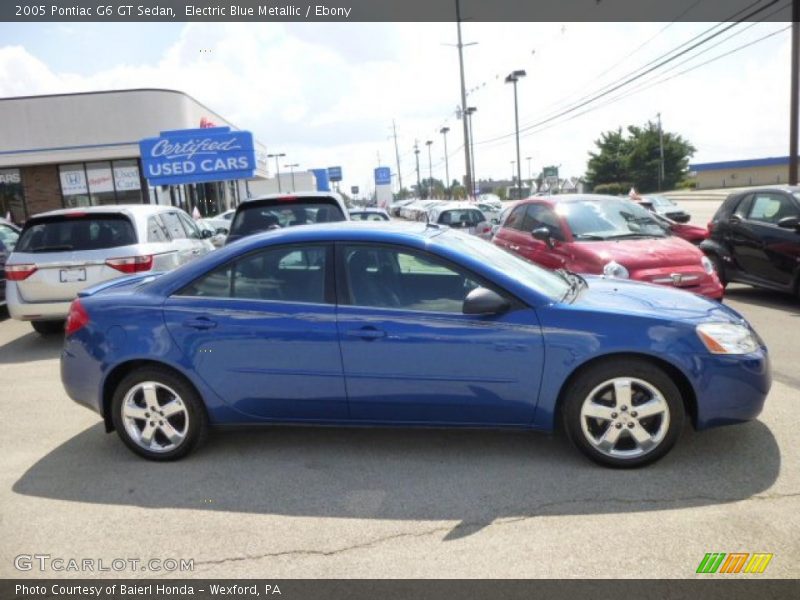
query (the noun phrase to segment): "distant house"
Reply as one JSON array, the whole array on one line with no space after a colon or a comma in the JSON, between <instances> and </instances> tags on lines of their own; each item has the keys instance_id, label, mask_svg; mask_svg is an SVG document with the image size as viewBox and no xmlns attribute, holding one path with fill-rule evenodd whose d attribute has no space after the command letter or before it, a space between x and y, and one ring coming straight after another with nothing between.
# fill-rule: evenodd
<instances>
[{"instance_id":1,"label":"distant house","mask_svg":"<svg viewBox=\"0 0 800 600\"><path fill-rule=\"evenodd\" d=\"M784 184L788 182L789 156L695 164L690 165L689 178L696 182L697 189L713 189L731 187L743 187L761 185Z\"/></svg>"}]
</instances>

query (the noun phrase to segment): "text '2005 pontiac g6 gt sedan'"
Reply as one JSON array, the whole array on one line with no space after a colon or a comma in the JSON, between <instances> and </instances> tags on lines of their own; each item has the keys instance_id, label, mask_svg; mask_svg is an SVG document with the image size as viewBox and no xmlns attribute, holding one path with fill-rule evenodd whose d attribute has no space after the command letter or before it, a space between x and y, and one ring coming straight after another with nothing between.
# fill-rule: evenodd
<instances>
[{"instance_id":1,"label":"text '2005 pontiac g6 gt sedan'","mask_svg":"<svg viewBox=\"0 0 800 600\"><path fill-rule=\"evenodd\" d=\"M131 450L151 460L179 459L198 445L212 426L260 423L519 428L550 432L562 427L576 447L596 462L613 467L639 467L661 458L674 446L687 419L698 429L750 420L759 415L771 384L767 349L750 325L731 308L688 292L649 284L548 271L472 236L437 225L342 223L283 229L252 236L167 274L129 277L87 289L72 303L61 361L62 380L70 397L98 412Z\"/></svg>"}]
</instances>

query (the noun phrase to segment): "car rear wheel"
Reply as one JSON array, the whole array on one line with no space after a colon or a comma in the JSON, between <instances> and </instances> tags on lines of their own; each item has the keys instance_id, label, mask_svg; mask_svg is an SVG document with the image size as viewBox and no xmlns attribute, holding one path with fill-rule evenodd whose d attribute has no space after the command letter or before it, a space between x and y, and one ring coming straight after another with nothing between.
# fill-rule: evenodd
<instances>
[{"instance_id":1,"label":"car rear wheel","mask_svg":"<svg viewBox=\"0 0 800 600\"><path fill-rule=\"evenodd\" d=\"M721 284L725 288L728 283L725 272L725 268L723 262L718 255L714 254L707 255L709 259L713 265Z\"/></svg>"},{"instance_id":2,"label":"car rear wheel","mask_svg":"<svg viewBox=\"0 0 800 600\"><path fill-rule=\"evenodd\" d=\"M167 369L156 367L148 367L131 372L119 383L112 400L112 418L115 428L123 442L134 452L150 460L161 461L175 460L188 454L206 438L208 426L205 408L197 392L181 377Z\"/></svg>"},{"instance_id":3,"label":"car rear wheel","mask_svg":"<svg viewBox=\"0 0 800 600\"><path fill-rule=\"evenodd\" d=\"M64 333L65 322L62 320L49 320L47 321L32 321L31 324L34 330L42 336L46 336L55 335L60 333Z\"/></svg>"},{"instance_id":4,"label":"car rear wheel","mask_svg":"<svg viewBox=\"0 0 800 600\"><path fill-rule=\"evenodd\" d=\"M562 414L566 431L572 442L588 457L598 463L615 468L633 468L653 463L667 454L677 441L684 424L685 412L680 392L671 379L663 370L645 360L628 358L608 360L590 367L578 375L570 384L565 393Z\"/></svg>"}]
</instances>

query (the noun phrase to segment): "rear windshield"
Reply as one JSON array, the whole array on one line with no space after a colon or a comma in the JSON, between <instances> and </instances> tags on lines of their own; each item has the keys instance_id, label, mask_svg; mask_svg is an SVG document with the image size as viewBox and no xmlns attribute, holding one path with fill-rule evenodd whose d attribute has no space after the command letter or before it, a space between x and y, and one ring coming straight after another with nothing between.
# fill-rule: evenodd
<instances>
[{"instance_id":1,"label":"rear windshield","mask_svg":"<svg viewBox=\"0 0 800 600\"><path fill-rule=\"evenodd\" d=\"M458 210L454 209L443 212L440 216L438 222L456 228L473 227L486 220L484 216L480 211L473 209L468 209Z\"/></svg>"},{"instance_id":2,"label":"rear windshield","mask_svg":"<svg viewBox=\"0 0 800 600\"><path fill-rule=\"evenodd\" d=\"M23 230L15 250L19 252L38 253L105 249L136 244L137 238L133 225L127 217L120 215L85 215L81 216L55 216L41 218L29 221Z\"/></svg>"},{"instance_id":3,"label":"rear windshield","mask_svg":"<svg viewBox=\"0 0 800 600\"><path fill-rule=\"evenodd\" d=\"M298 225L344 221L345 217L338 205L334 202L326 202L322 200L309 202L303 201L296 202L286 201L247 203L240 206L231 226L230 236L241 237L264 231Z\"/></svg>"}]
</instances>

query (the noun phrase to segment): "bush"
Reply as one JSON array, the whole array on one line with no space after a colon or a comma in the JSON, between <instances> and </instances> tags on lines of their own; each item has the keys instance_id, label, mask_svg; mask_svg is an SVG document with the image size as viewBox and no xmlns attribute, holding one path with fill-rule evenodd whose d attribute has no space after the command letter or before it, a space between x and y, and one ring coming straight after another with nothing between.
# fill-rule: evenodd
<instances>
[{"instance_id":1,"label":"bush","mask_svg":"<svg viewBox=\"0 0 800 600\"><path fill-rule=\"evenodd\" d=\"M598 194L615 195L627 195L633 185L630 183L621 182L623 183L605 183L596 185L593 189L593 192Z\"/></svg>"}]
</instances>

